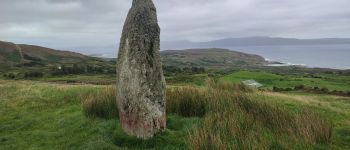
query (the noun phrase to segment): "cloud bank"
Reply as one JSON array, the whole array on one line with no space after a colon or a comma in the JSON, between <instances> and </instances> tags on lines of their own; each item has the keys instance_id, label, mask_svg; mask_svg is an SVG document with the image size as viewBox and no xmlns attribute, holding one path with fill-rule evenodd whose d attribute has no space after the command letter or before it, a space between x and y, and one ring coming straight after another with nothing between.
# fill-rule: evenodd
<instances>
[{"instance_id":1,"label":"cloud bank","mask_svg":"<svg viewBox=\"0 0 350 150\"><path fill-rule=\"evenodd\" d=\"M161 27L161 41L168 41L186 40L195 41L205 41L231 37L265 36L284 37L307 38L342 37L350 37L350 0L276 0L222 0L218 1L208 0L188 0L184 1L174 0L153 0L157 7L159 23ZM77 49L89 51L107 50L113 50L117 47L125 18L131 5L132 0L16 0L1 0L0 11L0 40L13 42L39 45L61 49Z\"/></svg>"}]
</instances>

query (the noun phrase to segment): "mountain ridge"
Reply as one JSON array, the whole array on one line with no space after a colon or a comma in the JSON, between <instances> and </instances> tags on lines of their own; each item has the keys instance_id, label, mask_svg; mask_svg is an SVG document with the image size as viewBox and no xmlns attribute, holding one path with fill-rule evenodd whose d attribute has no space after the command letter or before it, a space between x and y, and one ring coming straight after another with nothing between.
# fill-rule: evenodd
<instances>
[{"instance_id":1,"label":"mountain ridge","mask_svg":"<svg viewBox=\"0 0 350 150\"><path fill-rule=\"evenodd\" d=\"M238 46L271 46L294 45L323 45L346 44L350 44L350 38L327 38L309 39L287 38L276 37L272 37L256 36L257 37L253 37L231 38L227 38L209 41L203 42L180 41L163 41L162 44L162 50L165 50L175 48L196 48L211 47L222 48Z\"/></svg>"},{"instance_id":2,"label":"mountain ridge","mask_svg":"<svg viewBox=\"0 0 350 150\"><path fill-rule=\"evenodd\" d=\"M167 66L188 67L198 66L212 69L219 68L230 68L240 66L240 67L245 66L259 66L266 65L267 63L264 58L258 55L248 54L227 49L215 48L206 48L204 49L195 49L175 50L171 50L161 51L163 65Z\"/></svg>"},{"instance_id":3,"label":"mountain ridge","mask_svg":"<svg viewBox=\"0 0 350 150\"><path fill-rule=\"evenodd\" d=\"M8 68L19 67L36 67L38 68L67 65L84 65L93 64L91 65L99 64L103 66L106 62L110 66L116 58L106 59L93 57L70 51L64 51L33 45L21 44L17 44L9 42L4 42L0 41L0 63L3 70ZM266 62L263 57L256 55L243 53L226 49L210 48L200 49L171 50L161 51L162 61L164 66L191 67L196 66L212 68L218 67L223 68L228 68L236 66L257 65L264 65Z\"/></svg>"}]
</instances>

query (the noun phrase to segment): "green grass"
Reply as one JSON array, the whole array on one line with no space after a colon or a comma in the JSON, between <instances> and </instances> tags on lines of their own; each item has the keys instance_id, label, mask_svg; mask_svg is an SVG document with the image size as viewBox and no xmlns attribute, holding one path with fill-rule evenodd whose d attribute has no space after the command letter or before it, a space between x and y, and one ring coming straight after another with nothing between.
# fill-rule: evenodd
<instances>
[{"instance_id":1,"label":"green grass","mask_svg":"<svg viewBox=\"0 0 350 150\"><path fill-rule=\"evenodd\" d=\"M319 78L314 78L307 76L283 75L278 75L266 72L257 72L243 71L239 71L225 76L220 79L228 82L237 83L238 83L242 81L247 80L253 79L265 85L265 87L270 88L274 86L276 86L282 88L288 88L288 87L292 88L299 85L304 85L308 87L316 87L323 88L323 87L327 88L331 90L350 91L350 76L346 76L324 75L320 75L316 76Z\"/></svg>"},{"instance_id":2,"label":"green grass","mask_svg":"<svg viewBox=\"0 0 350 150\"><path fill-rule=\"evenodd\" d=\"M201 74L187 75L186 74L182 75L170 76L166 77L166 81L168 85L176 85L180 86L187 85L194 85L201 86L205 85L205 82L208 77L208 74Z\"/></svg>"},{"instance_id":3,"label":"green grass","mask_svg":"<svg viewBox=\"0 0 350 150\"><path fill-rule=\"evenodd\" d=\"M104 112L97 115L85 112L92 107L84 107L84 101L89 97L94 100L102 101L101 105L93 103L94 107L106 108L108 110L114 109L108 105L114 102L113 90L109 86L86 84L79 85L61 84L32 81L12 81L0 80L0 149L144 149L240 149L350 149L350 98L337 96L319 95L297 92L281 93L259 92L240 85L233 85L226 82L218 84L211 81L200 87L188 86L184 87L172 86L168 88L167 101L167 129L150 140L140 140L125 134L122 130L117 115L103 109L92 109L96 112ZM327 135L328 123L322 120L329 120L332 124L332 135L330 140ZM113 117L102 117L109 114ZM112 100L104 104L104 100Z\"/></svg>"},{"instance_id":4,"label":"green grass","mask_svg":"<svg viewBox=\"0 0 350 150\"><path fill-rule=\"evenodd\" d=\"M51 149L130 149L159 148L166 147L173 149L184 147L186 140L184 137L190 128L196 126L199 118L180 118L174 115L168 117L168 128L164 134L159 135L152 140L139 142L140 141L123 133L117 118L111 119L90 118L85 116L81 104L81 98L92 93L102 90L106 86L86 85L71 85L46 83L27 81L6 81L0 80L0 149L42 149L44 150Z\"/></svg>"},{"instance_id":5,"label":"green grass","mask_svg":"<svg viewBox=\"0 0 350 150\"><path fill-rule=\"evenodd\" d=\"M116 79L116 78L115 74L104 74L98 75L90 74L92 75L86 74L88 75L70 75L60 76L46 77L38 79L38 80L48 82L62 82L75 83L100 84L111 84L115 83Z\"/></svg>"},{"instance_id":6,"label":"green grass","mask_svg":"<svg viewBox=\"0 0 350 150\"><path fill-rule=\"evenodd\" d=\"M40 81L64 83L77 83L98 84L103 84L101 85L108 84L114 84L116 81L116 75L114 74L104 74L98 75L90 74L92 75L87 74L85 75L71 75L59 76L47 77L36 79ZM196 85L201 86L205 85L205 81L208 77L208 74L196 74L192 75L184 75L170 76L166 77L166 81L168 85L182 86L185 85Z\"/></svg>"},{"instance_id":7,"label":"green grass","mask_svg":"<svg viewBox=\"0 0 350 150\"><path fill-rule=\"evenodd\" d=\"M17 50L16 52L14 52L10 54L7 56L8 60L18 63L20 62L22 58L21 59L20 54Z\"/></svg>"},{"instance_id":8,"label":"green grass","mask_svg":"<svg viewBox=\"0 0 350 150\"><path fill-rule=\"evenodd\" d=\"M91 117L97 117L110 119L113 118L117 118L119 117L118 112L118 108L116 99L117 95L116 94L116 90L115 86L108 86L102 90L91 93L87 95L82 96L82 104L83 110L86 116Z\"/></svg>"},{"instance_id":9,"label":"green grass","mask_svg":"<svg viewBox=\"0 0 350 150\"><path fill-rule=\"evenodd\" d=\"M286 93L271 93L267 94L269 98L264 100L270 103L273 103L279 106L284 107L292 111L296 111L305 106L310 107L313 111L319 115L332 121L334 126L333 134L332 149L350 149L350 142L349 144L350 136L350 98L348 97L337 96L327 95L317 95L308 93L298 92L290 92ZM283 101L280 100L283 99Z\"/></svg>"},{"instance_id":10,"label":"green grass","mask_svg":"<svg viewBox=\"0 0 350 150\"><path fill-rule=\"evenodd\" d=\"M331 133L331 128L327 122L321 117L309 112L300 111L294 112L288 110L268 103L264 103L266 97L259 95L253 90L248 89L242 86L223 83L218 84L209 83L207 88L195 90L191 89L192 87L182 88L178 90L174 90L169 94L174 96L170 100L183 101L185 96L189 99L195 98L200 99L206 103L204 122L198 129L191 133L190 138L191 142L189 146L193 149L272 149L276 148L281 149L314 149L316 146L325 145L324 148L329 148ZM201 105L194 105L186 111L201 110ZM184 104L179 107L188 106L188 104ZM192 93L192 95L184 94L188 92ZM184 112L180 109L180 113ZM191 102L184 101L190 104ZM179 93L174 94L172 92Z\"/></svg>"}]
</instances>

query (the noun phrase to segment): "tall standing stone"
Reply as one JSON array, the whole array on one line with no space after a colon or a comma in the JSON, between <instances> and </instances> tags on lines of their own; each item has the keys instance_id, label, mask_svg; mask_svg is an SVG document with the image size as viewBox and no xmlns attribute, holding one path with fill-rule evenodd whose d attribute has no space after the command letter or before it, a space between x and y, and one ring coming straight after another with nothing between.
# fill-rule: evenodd
<instances>
[{"instance_id":1,"label":"tall standing stone","mask_svg":"<svg viewBox=\"0 0 350 150\"><path fill-rule=\"evenodd\" d=\"M163 74L160 56L160 29L158 25L156 10L152 0L133 0L131 9L130 9L124 26L120 44L117 65L117 85L119 113L123 129L129 134L145 139L150 138L156 133L165 130L166 126L165 91L165 79Z\"/></svg>"}]
</instances>

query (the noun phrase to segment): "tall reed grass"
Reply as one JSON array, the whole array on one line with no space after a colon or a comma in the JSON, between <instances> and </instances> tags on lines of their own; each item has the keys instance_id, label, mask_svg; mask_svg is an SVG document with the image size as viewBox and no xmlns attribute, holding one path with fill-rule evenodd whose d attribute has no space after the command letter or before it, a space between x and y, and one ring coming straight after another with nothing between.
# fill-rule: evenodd
<instances>
[{"instance_id":1,"label":"tall reed grass","mask_svg":"<svg viewBox=\"0 0 350 150\"><path fill-rule=\"evenodd\" d=\"M171 88L167 88L167 114L175 114L185 117L201 117L203 122L196 130L189 131L188 141L188 145L191 149L200 150L205 150L218 149L222 150L229 149L288 149L295 146L294 144L301 145L302 148L315 144L328 144L332 142L332 125L326 120L316 115L306 108L302 111L297 112L293 112L266 102L269 97L264 95L263 92L259 92L243 85L232 84L221 82L216 82L208 79L206 87L197 87L191 86ZM100 91L86 96L82 102L84 113L88 116L93 117L114 118L118 117L115 87L110 86Z\"/></svg>"},{"instance_id":2,"label":"tall reed grass","mask_svg":"<svg viewBox=\"0 0 350 150\"><path fill-rule=\"evenodd\" d=\"M205 98L205 94L206 94L204 90L198 88L188 87L179 87L181 88L168 89L167 92L167 105L166 110L167 108L167 113L171 113L186 117L192 117L196 116L201 117L205 115L207 108L207 102Z\"/></svg>"},{"instance_id":3,"label":"tall reed grass","mask_svg":"<svg viewBox=\"0 0 350 150\"><path fill-rule=\"evenodd\" d=\"M89 117L113 118L118 118L118 111L116 97L116 87L114 86L107 86L107 87L103 89L93 93L91 93L87 95L82 96L82 105L84 114Z\"/></svg>"},{"instance_id":4,"label":"tall reed grass","mask_svg":"<svg viewBox=\"0 0 350 150\"><path fill-rule=\"evenodd\" d=\"M266 103L266 96L250 88L243 85L237 85L225 83L217 83L211 80L207 84L207 88L189 87L182 87L168 90L167 97L168 113L175 113L186 117L191 116L204 116L204 120L202 126L197 130L190 133L189 144L191 148L200 150L207 149L257 149L288 148L288 144L295 143L302 143L306 145L318 144L327 144L331 142L332 128L330 123L307 110L295 113L273 105Z\"/></svg>"}]
</instances>

